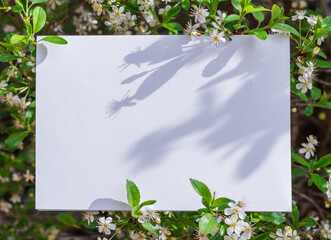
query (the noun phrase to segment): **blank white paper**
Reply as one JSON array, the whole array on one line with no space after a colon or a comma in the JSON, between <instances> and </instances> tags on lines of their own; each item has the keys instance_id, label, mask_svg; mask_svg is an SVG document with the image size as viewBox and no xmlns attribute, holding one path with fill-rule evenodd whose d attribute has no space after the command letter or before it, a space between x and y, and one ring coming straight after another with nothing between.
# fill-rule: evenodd
<instances>
[{"instance_id":1,"label":"blank white paper","mask_svg":"<svg viewBox=\"0 0 331 240\"><path fill-rule=\"evenodd\" d=\"M39 41L37 48L37 73L36 164L36 208L40 210L130 210L126 197L126 178L134 181L140 189L142 201L157 200L154 209L188 211L202 209L201 198L190 185L189 177L205 182L218 197L226 197L236 200L247 199L249 211L291 211L290 113L290 87L289 38L285 36L271 35L264 41L252 36L232 36L232 40L215 49L203 36L192 40L187 36L62 36L68 41L68 45L58 45Z\"/></svg>"}]
</instances>

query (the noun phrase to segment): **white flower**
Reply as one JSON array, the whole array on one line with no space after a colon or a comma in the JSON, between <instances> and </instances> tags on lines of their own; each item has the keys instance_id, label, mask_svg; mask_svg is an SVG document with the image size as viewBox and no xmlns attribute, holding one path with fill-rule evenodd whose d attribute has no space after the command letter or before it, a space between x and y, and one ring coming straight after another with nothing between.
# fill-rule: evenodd
<instances>
[{"instance_id":1,"label":"white flower","mask_svg":"<svg viewBox=\"0 0 331 240\"><path fill-rule=\"evenodd\" d=\"M90 31L94 29L98 29L97 28L98 21L94 19L89 19L86 24L87 30L88 31Z\"/></svg>"},{"instance_id":2,"label":"white flower","mask_svg":"<svg viewBox=\"0 0 331 240\"><path fill-rule=\"evenodd\" d=\"M94 3L92 6L94 12L96 12L98 16L100 16L102 12L102 5L98 3Z\"/></svg>"},{"instance_id":3,"label":"white flower","mask_svg":"<svg viewBox=\"0 0 331 240\"><path fill-rule=\"evenodd\" d=\"M25 174L23 176L27 182L29 181L33 182L34 181L34 177L30 172L28 169Z\"/></svg>"},{"instance_id":4,"label":"white flower","mask_svg":"<svg viewBox=\"0 0 331 240\"><path fill-rule=\"evenodd\" d=\"M202 233L198 230L196 234L195 233L195 238L201 240L209 240L208 236L207 235Z\"/></svg>"},{"instance_id":5,"label":"white flower","mask_svg":"<svg viewBox=\"0 0 331 240\"><path fill-rule=\"evenodd\" d=\"M308 75L307 73L303 73L303 75L301 76L299 76L298 81L299 79L300 83L296 84L296 87L299 91L301 88L301 92L305 94L308 90L308 89L312 89L312 83L311 79Z\"/></svg>"},{"instance_id":6,"label":"white flower","mask_svg":"<svg viewBox=\"0 0 331 240\"><path fill-rule=\"evenodd\" d=\"M271 238L278 240L288 239L286 234L283 234L283 233L282 229L277 229L276 234L272 233L269 235Z\"/></svg>"},{"instance_id":7,"label":"white flower","mask_svg":"<svg viewBox=\"0 0 331 240\"><path fill-rule=\"evenodd\" d=\"M96 214L96 212L86 211L87 212L83 213L83 220L87 220L88 224L89 226L90 224L90 223L94 221L94 215L92 214Z\"/></svg>"},{"instance_id":8,"label":"white flower","mask_svg":"<svg viewBox=\"0 0 331 240\"><path fill-rule=\"evenodd\" d=\"M295 10L294 12L295 14L296 15L292 16L292 20L294 21L299 20L303 20L305 18L306 10Z\"/></svg>"},{"instance_id":9,"label":"white flower","mask_svg":"<svg viewBox=\"0 0 331 240\"><path fill-rule=\"evenodd\" d=\"M136 234L133 230L130 234L131 239L138 240L145 240L148 238L141 232L137 233Z\"/></svg>"},{"instance_id":10,"label":"white flower","mask_svg":"<svg viewBox=\"0 0 331 240\"><path fill-rule=\"evenodd\" d=\"M168 2L171 2L171 0L163 0L161 1L165 2L166 5Z\"/></svg>"},{"instance_id":11,"label":"white flower","mask_svg":"<svg viewBox=\"0 0 331 240\"><path fill-rule=\"evenodd\" d=\"M189 15L195 17L195 22L204 23L206 22L206 18L209 14L208 10L204 8L200 5L198 6L200 7L195 6L194 5L192 10L191 11L191 15Z\"/></svg>"},{"instance_id":12,"label":"white flower","mask_svg":"<svg viewBox=\"0 0 331 240\"><path fill-rule=\"evenodd\" d=\"M328 188L328 189L326 193L329 200L330 202L331 200L331 175L329 175L328 186L327 184Z\"/></svg>"},{"instance_id":13,"label":"white flower","mask_svg":"<svg viewBox=\"0 0 331 240\"><path fill-rule=\"evenodd\" d=\"M243 232L239 239L240 240L246 240L251 238L254 233L255 228L251 227L253 226L249 224L250 223L244 222L243 225Z\"/></svg>"},{"instance_id":14,"label":"white flower","mask_svg":"<svg viewBox=\"0 0 331 240\"><path fill-rule=\"evenodd\" d=\"M6 90L6 88L8 85L7 81L3 80L1 81L0 82L0 89L2 90Z\"/></svg>"},{"instance_id":15,"label":"white flower","mask_svg":"<svg viewBox=\"0 0 331 240\"><path fill-rule=\"evenodd\" d=\"M6 213L9 213L9 211L12 207L13 206L9 203L3 200L1 200L0 203L0 211L2 211Z\"/></svg>"},{"instance_id":16,"label":"white flower","mask_svg":"<svg viewBox=\"0 0 331 240\"><path fill-rule=\"evenodd\" d=\"M171 8L171 6L170 5L166 5L165 8L160 8L158 12L159 15L162 15L167 13Z\"/></svg>"},{"instance_id":17,"label":"white flower","mask_svg":"<svg viewBox=\"0 0 331 240\"><path fill-rule=\"evenodd\" d=\"M13 173L12 176L12 181L18 182L22 179L21 175L17 173Z\"/></svg>"},{"instance_id":18,"label":"white flower","mask_svg":"<svg viewBox=\"0 0 331 240\"><path fill-rule=\"evenodd\" d=\"M275 29L271 28L272 33L276 34L277 35L284 35L284 36L288 35L288 32L286 31L281 30L277 29Z\"/></svg>"},{"instance_id":19,"label":"white flower","mask_svg":"<svg viewBox=\"0 0 331 240\"><path fill-rule=\"evenodd\" d=\"M154 7L154 3L153 0L138 0L139 5L140 3L139 10L143 11L144 10L149 10L147 9L152 8Z\"/></svg>"},{"instance_id":20,"label":"white flower","mask_svg":"<svg viewBox=\"0 0 331 240\"><path fill-rule=\"evenodd\" d=\"M24 111L31 103L30 101L26 102L26 98L25 97L21 97L23 98L19 99L19 102L17 103L18 107L19 108Z\"/></svg>"},{"instance_id":21,"label":"white flower","mask_svg":"<svg viewBox=\"0 0 331 240\"><path fill-rule=\"evenodd\" d=\"M160 224L161 221L160 216L157 212L152 210L151 208L147 207L143 207L141 210L141 211L143 215L138 218L138 222L143 223L147 221L152 221L158 224Z\"/></svg>"},{"instance_id":22,"label":"white flower","mask_svg":"<svg viewBox=\"0 0 331 240\"><path fill-rule=\"evenodd\" d=\"M167 240L167 236L171 234L168 229L169 228L158 226L160 225L157 225L160 230L159 231L159 235L158 240Z\"/></svg>"},{"instance_id":23,"label":"white flower","mask_svg":"<svg viewBox=\"0 0 331 240\"><path fill-rule=\"evenodd\" d=\"M314 145L314 146L318 146L318 142L316 137L313 135L308 135L310 136L306 137L308 143Z\"/></svg>"},{"instance_id":24,"label":"white flower","mask_svg":"<svg viewBox=\"0 0 331 240\"><path fill-rule=\"evenodd\" d=\"M226 224L230 226L227 229L227 234L231 236L234 232L235 233L239 235L244 229L243 225L243 221L241 220L238 221L238 215L233 215L229 218L226 218L225 221Z\"/></svg>"},{"instance_id":25,"label":"white flower","mask_svg":"<svg viewBox=\"0 0 331 240\"><path fill-rule=\"evenodd\" d=\"M246 215L243 209L236 204L231 202L228 204L230 208L226 208L224 211L224 214L228 216L231 215L237 215L240 219L244 219L246 216Z\"/></svg>"},{"instance_id":26,"label":"white flower","mask_svg":"<svg viewBox=\"0 0 331 240\"><path fill-rule=\"evenodd\" d=\"M325 36L323 36L317 39L317 45L321 46L320 45L324 42L325 39Z\"/></svg>"},{"instance_id":27,"label":"white flower","mask_svg":"<svg viewBox=\"0 0 331 240\"><path fill-rule=\"evenodd\" d=\"M313 145L308 143L309 144L305 143L302 143L303 148L301 148L299 149L299 153L304 154L305 154L305 158L308 159L310 159L311 155L313 158L315 149Z\"/></svg>"},{"instance_id":28,"label":"white flower","mask_svg":"<svg viewBox=\"0 0 331 240\"><path fill-rule=\"evenodd\" d=\"M125 14L124 23L125 24L129 27L132 27L136 25L135 21L136 21L137 18L136 15L132 15L132 17L130 12L128 12Z\"/></svg>"},{"instance_id":29,"label":"white flower","mask_svg":"<svg viewBox=\"0 0 331 240\"><path fill-rule=\"evenodd\" d=\"M101 239L101 237L98 237L97 240L108 240L107 238L103 238Z\"/></svg>"},{"instance_id":30,"label":"white flower","mask_svg":"<svg viewBox=\"0 0 331 240\"><path fill-rule=\"evenodd\" d=\"M218 32L218 30L214 29L213 29L210 34L209 41L210 42L211 42L213 46L218 47L220 42L225 43L226 41L226 39L224 37L224 32Z\"/></svg>"},{"instance_id":31,"label":"white flower","mask_svg":"<svg viewBox=\"0 0 331 240\"><path fill-rule=\"evenodd\" d=\"M233 233L233 234L225 236L224 235L224 240L238 240L240 235L239 235L235 233Z\"/></svg>"},{"instance_id":32,"label":"white flower","mask_svg":"<svg viewBox=\"0 0 331 240\"><path fill-rule=\"evenodd\" d=\"M330 225L329 223L325 223L325 225L324 223L322 227L324 228L321 230L321 232L324 238L329 239L331 239L331 232Z\"/></svg>"},{"instance_id":33,"label":"white flower","mask_svg":"<svg viewBox=\"0 0 331 240\"><path fill-rule=\"evenodd\" d=\"M300 240L300 236L297 235L297 230L293 230L295 231L288 233L288 236L291 238L289 239L296 240Z\"/></svg>"},{"instance_id":34,"label":"white flower","mask_svg":"<svg viewBox=\"0 0 331 240\"><path fill-rule=\"evenodd\" d=\"M226 17L228 15L226 13L221 11L222 10L217 10L216 20L218 21L220 25L221 25L221 24Z\"/></svg>"},{"instance_id":35,"label":"white flower","mask_svg":"<svg viewBox=\"0 0 331 240\"><path fill-rule=\"evenodd\" d=\"M318 17L314 15L310 15L310 17L307 17L307 21L311 26L315 26L317 23Z\"/></svg>"},{"instance_id":36,"label":"white flower","mask_svg":"<svg viewBox=\"0 0 331 240\"><path fill-rule=\"evenodd\" d=\"M13 203L20 203L21 201L21 196L18 194L13 194L9 200Z\"/></svg>"},{"instance_id":37,"label":"white flower","mask_svg":"<svg viewBox=\"0 0 331 240\"><path fill-rule=\"evenodd\" d=\"M198 36L198 32L197 30L200 26L200 24L199 23L192 25L191 19L188 23L187 21L186 28L184 30L184 34L189 35L192 37L193 36Z\"/></svg>"},{"instance_id":38,"label":"white flower","mask_svg":"<svg viewBox=\"0 0 331 240\"><path fill-rule=\"evenodd\" d=\"M106 235L110 235L111 233L110 229L111 230L115 230L116 229L116 225L112 223L110 222L112 222L112 218L110 217L104 218L106 217L100 217L97 223L98 223L98 226L97 226L99 233L103 233L102 232L106 234Z\"/></svg>"}]
</instances>

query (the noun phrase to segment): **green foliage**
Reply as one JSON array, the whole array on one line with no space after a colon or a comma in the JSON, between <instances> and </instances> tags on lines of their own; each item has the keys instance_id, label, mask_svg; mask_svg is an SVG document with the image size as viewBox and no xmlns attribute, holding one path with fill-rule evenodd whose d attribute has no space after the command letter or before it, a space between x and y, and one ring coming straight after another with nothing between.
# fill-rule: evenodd
<instances>
[{"instance_id":1,"label":"green foliage","mask_svg":"<svg viewBox=\"0 0 331 240\"><path fill-rule=\"evenodd\" d=\"M212 196L210 191L208 187L203 183L199 181L194 179L190 179L191 184L197 193L203 198L203 202L206 207L207 204L207 207L211 204L212 200Z\"/></svg>"},{"instance_id":2,"label":"green foliage","mask_svg":"<svg viewBox=\"0 0 331 240\"><path fill-rule=\"evenodd\" d=\"M203 215L199 222L199 229L201 233L205 234L209 234L215 231L218 225L217 219L211 214L209 213L207 213Z\"/></svg>"},{"instance_id":3,"label":"green foliage","mask_svg":"<svg viewBox=\"0 0 331 240\"><path fill-rule=\"evenodd\" d=\"M140 200L140 193L138 188L135 183L129 180L126 180L127 198L129 204L133 207L139 206Z\"/></svg>"}]
</instances>

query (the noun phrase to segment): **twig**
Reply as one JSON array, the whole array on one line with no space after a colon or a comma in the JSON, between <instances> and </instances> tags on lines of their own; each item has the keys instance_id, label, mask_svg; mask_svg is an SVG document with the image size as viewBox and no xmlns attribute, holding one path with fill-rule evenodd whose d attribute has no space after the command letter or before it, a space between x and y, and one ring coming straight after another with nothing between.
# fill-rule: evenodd
<instances>
[{"instance_id":1,"label":"twig","mask_svg":"<svg viewBox=\"0 0 331 240\"><path fill-rule=\"evenodd\" d=\"M327 86L331 86L331 83L324 81L320 79L313 79L317 82L318 82Z\"/></svg>"},{"instance_id":2,"label":"twig","mask_svg":"<svg viewBox=\"0 0 331 240\"><path fill-rule=\"evenodd\" d=\"M298 191L299 190L293 189L293 192L299 196L305 199L313 205L318 211L322 219L325 220L324 210L317 204L316 204L314 200L305 194Z\"/></svg>"},{"instance_id":3,"label":"twig","mask_svg":"<svg viewBox=\"0 0 331 240\"><path fill-rule=\"evenodd\" d=\"M49 31L45 34L48 35L53 32L53 31L56 27L60 25L70 16L78 9L85 4L88 0L85 0L80 4L73 10L68 12L61 20L62 21L60 21L55 24L53 24Z\"/></svg>"}]
</instances>

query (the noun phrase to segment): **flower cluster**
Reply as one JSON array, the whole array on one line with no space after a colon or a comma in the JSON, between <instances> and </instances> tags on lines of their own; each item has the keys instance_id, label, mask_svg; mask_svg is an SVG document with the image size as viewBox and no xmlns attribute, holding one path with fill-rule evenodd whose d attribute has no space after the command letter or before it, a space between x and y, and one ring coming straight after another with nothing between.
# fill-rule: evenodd
<instances>
[{"instance_id":1,"label":"flower cluster","mask_svg":"<svg viewBox=\"0 0 331 240\"><path fill-rule=\"evenodd\" d=\"M194 17L194 25L191 20L186 24L186 28L184 29L184 33L191 36L193 38L202 35L201 32L209 26L212 26L209 30L209 36L208 41L215 47L219 47L220 43L224 43L227 41L227 37L224 31L223 20L227 17L226 13L222 12L221 10L217 10L217 14L215 18L211 19L208 19L209 14L208 10L201 5L198 6L194 5L191 11L191 15L190 16ZM197 30L202 27L202 31Z\"/></svg>"},{"instance_id":2,"label":"flower cluster","mask_svg":"<svg viewBox=\"0 0 331 240\"><path fill-rule=\"evenodd\" d=\"M311 61L304 63L304 64L300 62L300 58L299 61L298 60L297 65L299 69L299 71L298 71L300 75L298 78L298 79L300 83L296 84L296 88L305 94L308 90L308 89L311 90L313 86L314 74L314 69L316 68L313 62Z\"/></svg>"},{"instance_id":3,"label":"flower cluster","mask_svg":"<svg viewBox=\"0 0 331 240\"><path fill-rule=\"evenodd\" d=\"M307 142L306 143L302 143L302 148L299 149L299 153L304 154L306 159L310 159L311 155L313 157L316 150L316 148L314 147L318 146L318 142L316 137L312 135L310 135L306 138L307 140Z\"/></svg>"},{"instance_id":4,"label":"flower cluster","mask_svg":"<svg viewBox=\"0 0 331 240\"><path fill-rule=\"evenodd\" d=\"M247 205L245 201L239 201L238 203L234 203L230 202L229 207L224 210L224 214L230 217L226 218L225 218L224 222L228 225L227 231L226 231L228 235L223 238L226 240L245 240L249 239L254 235L254 231L255 229L252 225L245 221L244 220L246 216L245 209L246 211Z\"/></svg>"},{"instance_id":5,"label":"flower cluster","mask_svg":"<svg viewBox=\"0 0 331 240\"><path fill-rule=\"evenodd\" d=\"M272 233L269 235L272 239L281 240L287 239L300 240L300 236L298 234L297 230L293 230L290 226L285 226L283 229L279 228L277 229L276 233Z\"/></svg>"}]
</instances>

